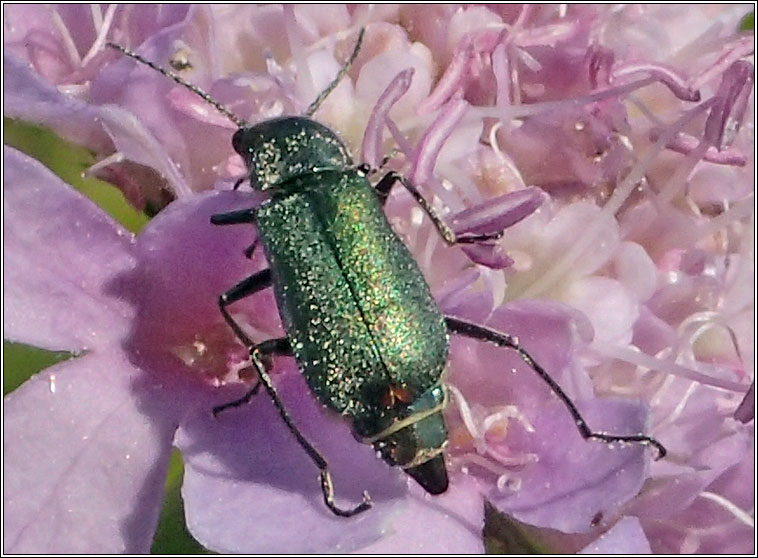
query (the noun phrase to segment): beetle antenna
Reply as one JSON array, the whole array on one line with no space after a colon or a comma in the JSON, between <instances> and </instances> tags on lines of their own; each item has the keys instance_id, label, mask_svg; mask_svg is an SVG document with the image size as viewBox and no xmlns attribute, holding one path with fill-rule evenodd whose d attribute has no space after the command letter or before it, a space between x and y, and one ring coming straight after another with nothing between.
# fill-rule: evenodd
<instances>
[{"instance_id":1,"label":"beetle antenna","mask_svg":"<svg viewBox=\"0 0 758 558\"><path fill-rule=\"evenodd\" d=\"M361 28L354 48L350 57L342 67L333 81L328 85L326 89L322 91L311 105L307 109L304 114L304 116L311 117L328 96L339 84L350 69L360 50L365 31L365 28Z\"/></svg>"},{"instance_id":2,"label":"beetle antenna","mask_svg":"<svg viewBox=\"0 0 758 558\"><path fill-rule=\"evenodd\" d=\"M147 66L169 78L178 84L193 92L211 105L218 111L229 119L240 128L244 128L247 124L247 122L235 114L228 108L218 101L214 99L207 93L195 85L188 82L175 73L160 66L148 60L126 47L108 41L105 45L119 51L123 54Z\"/></svg>"}]
</instances>

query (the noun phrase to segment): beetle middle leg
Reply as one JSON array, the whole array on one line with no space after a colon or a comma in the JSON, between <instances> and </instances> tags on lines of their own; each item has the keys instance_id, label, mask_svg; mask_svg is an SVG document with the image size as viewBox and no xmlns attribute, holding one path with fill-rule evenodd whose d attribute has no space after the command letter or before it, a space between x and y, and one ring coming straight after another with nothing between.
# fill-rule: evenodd
<instances>
[{"instance_id":1,"label":"beetle middle leg","mask_svg":"<svg viewBox=\"0 0 758 558\"><path fill-rule=\"evenodd\" d=\"M520 346L514 337L491 329L448 316L444 316L448 330L452 333L463 335L478 340L492 343L501 347L506 347L514 349L530 368L534 370L564 404L570 413L583 439L593 439L608 443L620 442L625 443L639 443L655 447L658 453L657 459L663 458L667 452L664 446L656 439L642 434L632 435L614 435L603 432L596 432L591 429L571 399L565 393L554 379L542 368L528 352Z\"/></svg>"},{"instance_id":2,"label":"beetle middle leg","mask_svg":"<svg viewBox=\"0 0 758 558\"><path fill-rule=\"evenodd\" d=\"M292 356L292 351L289 340L287 337L266 340L253 346L250 350L254 350L267 358L274 355ZM257 380L251 389L250 389L240 398L215 407L213 409L214 418L220 413L231 408L235 408L249 403L252 398L257 394L261 386L260 380Z\"/></svg>"},{"instance_id":3,"label":"beetle middle leg","mask_svg":"<svg viewBox=\"0 0 758 558\"><path fill-rule=\"evenodd\" d=\"M380 180L374 188L377 195L384 205L393 186L398 182L404 186L429 217L432 221L439 233L448 245L463 244L468 244L493 240L497 240L503 236L502 230L491 233L479 234L456 234L444 221L437 213L431 205L408 179L394 171L390 171Z\"/></svg>"},{"instance_id":4,"label":"beetle middle leg","mask_svg":"<svg viewBox=\"0 0 758 558\"><path fill-rule=\"evenodd\" d=\"M342 517L350 517L369 509L372 505L368 494L364 492L363 501L352 509L345 510L335 505L333 484L327 461L302 434L292 420L279 397L268 373L264 357L273 353L290 353L291 349L288 339L275 339L258 344L254 343L229 313L227 309L228 305L271 286L271 269L266 269L244 279L219 297L219 308L225 320L237 336L249 350L251 361L258 374L259 382L240 399L215 408L214 414L230 407L235 407L247 402L256 394L262 384L287 427L320 471L321 488L325 504L335 514Z\"/></svg>"}]
</instances>

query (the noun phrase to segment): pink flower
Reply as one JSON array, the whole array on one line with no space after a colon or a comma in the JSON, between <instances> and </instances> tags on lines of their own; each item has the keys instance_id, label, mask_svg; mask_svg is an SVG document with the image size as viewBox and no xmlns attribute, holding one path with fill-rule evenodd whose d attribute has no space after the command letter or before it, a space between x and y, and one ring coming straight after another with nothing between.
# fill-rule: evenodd
<instances>
[{"instance_id":1,"label":"pink flower","mask_svg":"<svg viewBox=\"0 0 758 558\"><path fill-rule=\"evenodd\" d=\"M5 404L5 532L9 552L147 552L161 504L163 477L173 442L185 460L184 496L189 530L208 549L225 552L482 552L483 501L533 526L566 551L752 552L752 492L740 489L754 474L752 407L745 395L752 383L752 173L749 99L754 86L745 35L732 34L744 8L537 6L266 7L7 7L6 115L45 124L69 140L88 146L102 159L91 171L118 184L135 205L161 211L135 239L34 161L5 149L5 328L8 339L80 355L40 373L7 397ZM453 403L448 409L450 490L435 499L352 438L348 426L318 407L291 359L276 359L275 382L294 420L333 465L337 501L357 503L363 490L370 491L375 508L349 521L331 516L321 501L315 470L264 395L215 419L209 410L244 393L246 354L217 312L217 295L265 264L260 253L249 263L241 253L255 238L251 228L210 226L209 215L260 203L255 193L226 191L245 168L229 148L233 127L199 99L159 74L102 49L106 39L126 44L157 63L170 64L251 122L303 111L337 72L363 26L366 41L349 75L314 114L374 167L390 152L387 167L409 176L458 233L508 227L502 241L460 250L446 247L406 191L393 193L386 206L391 223L415 255L443 312L515 335L573 398L594 429L623 433L649 432L668 447L668 457L651 463L646 447L610 447L582 440L568 412L514 353L464 338L453 338L448 375ZM261 340L282 334L273 297L265 292L231 306L235 316Z\"/></svg>"}]
</instances>

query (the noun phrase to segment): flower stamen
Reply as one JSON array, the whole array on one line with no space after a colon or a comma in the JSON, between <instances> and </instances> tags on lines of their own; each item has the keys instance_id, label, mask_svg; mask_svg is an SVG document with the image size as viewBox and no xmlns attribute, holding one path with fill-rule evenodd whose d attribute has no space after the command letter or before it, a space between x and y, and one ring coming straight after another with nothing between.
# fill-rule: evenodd
<instances>
[{"instance_id":1,"label":"flower stamen","mask_svg":"<svg viewBox=\"0 0 758 558\"><path fill-rule=\"evenodd\" d=\"M507 454L491 442L506 440L509 419L516 419L527 432L533 433L535 430L528 418L515 406L511 405L503 407L479 420L463 395L455 386L448 384L448 390L452 395L464 426L474 446L475 453L467 452L453 457L461 463L472 463L480 466L489 471L498 475L497 485L499 490L516 490L521 481L515 483L509 468L522 466L539 461L539 457L534 453L514 454ZM463 465L460 469L465 473L467 468Z\"/></svg>"},{"instance_id":2,"label":"flower stamen","mask_svg":"<svg viewBox=\"0 0 758 558\"><path fill-rule=\"evenodd\" d=\"M51 7L50 12L53 23L60 33L63 46L70 61L75 67L79 67L81 64L81 57L80 57L73 38L68 28L56 8Z\"/></svg>"},{"instance_id":3,"label":"flower stamen","mask_svg":"<svg viewBox=\"0 0 758 558\"><path fill-rule=\"evenodd\" d=\"M753 530L755 527L755 522L753 517L730 500L718 494L708 491L703 491L697 496L711 501L717 504L730 513L739 521Z\"/></svg>"},{"instance_id":4,"label":"flower stamen","mask_svg":"<svg viewBox=\"0 0 758 558\"><path fill-rule=\"evenodd\" d=\"M95 16L95 12L93 9L93 18L95 26L97 30L97 35L91 47L81 62L81 66L86 66L95 56L105 48L105 44L116 13L117 4L110 4L107 9L103 19L98 5L97 7L97 19Z\"/></svg>"}]
</instances>

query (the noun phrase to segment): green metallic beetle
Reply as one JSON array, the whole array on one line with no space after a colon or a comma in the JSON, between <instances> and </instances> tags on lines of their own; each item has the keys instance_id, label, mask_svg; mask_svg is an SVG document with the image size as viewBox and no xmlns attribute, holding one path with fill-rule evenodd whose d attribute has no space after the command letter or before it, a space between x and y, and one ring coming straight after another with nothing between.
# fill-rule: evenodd
<instances>
[{"instance_id":1,"label":"green metallic beetle","mask_svg":"<svg viewBox=\"0 0 758 558\"><path fill-rule=\"evenodd\" d=\"M349 510L337 507L327 462L299 431L281 402L267 370L268 357L277 354L294 355L314 395L323 404L349 420L356 437L375 448L388 464L400 467L431 494L442 494L449 486L443 453L448 440L443 414L448 398L442 379L448 356L450 332L515 349L565 404L583 437L608 442L636 442L655 446L661 458L667 451L656 439L643 435L617 436L591 430L569 398L556 383L511 336L454 318L442 315L415 260L388 224L382 207L393 185L399 182L414 196L449 245L498 239L503 233L455 235L408 180L391 171L373 187L367 179L368 168L355 166L347 149L334 132L309 118L346 73L359 51L363 29L351 56L332 83L301 116L279 118L249 125L193 85L122 47L110 45L157 70L201 96L239 126L232 143L247 165L251 186L270 195L258 208L213 215L211 222L218 225L255 223L270 268L248 277L219 297L219 307L226 321L249 350L260 380L243 398L215 408L214 413L246 403L263 385L287 426L321 472L321 486L325 504L338 516L348 517L371 508L371 500L364 492L364 501ZM230 304L272 286L287 337L256 343L238 325L226 309ZM257 245L253 244L245 253L250 257Z\"/></svg>"}]
</instances>

